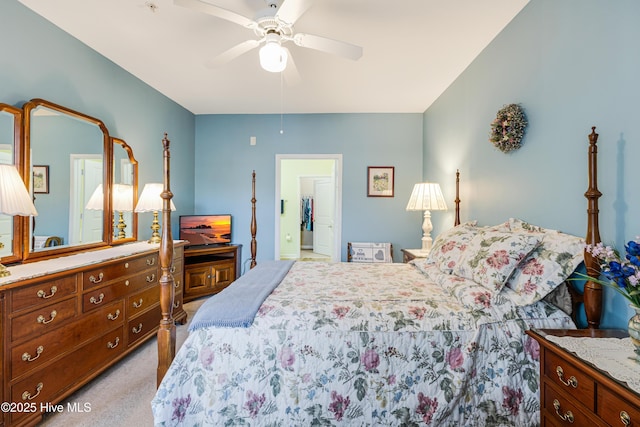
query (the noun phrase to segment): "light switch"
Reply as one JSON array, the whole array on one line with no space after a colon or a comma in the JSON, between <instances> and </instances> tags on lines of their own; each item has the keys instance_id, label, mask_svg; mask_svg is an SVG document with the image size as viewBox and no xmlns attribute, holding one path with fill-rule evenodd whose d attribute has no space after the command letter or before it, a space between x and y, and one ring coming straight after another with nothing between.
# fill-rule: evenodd
<instances>
[{"instance_id":1,"label":"light switch","mask_svg":"<svg viewBox=\"0 0 640 427\"><path fill-rule=\"evenodd\" d=\"M250 139L250 145L255 146L256 144L256 138L255 136L251 136Z\"/></svg>"}]
</instances>

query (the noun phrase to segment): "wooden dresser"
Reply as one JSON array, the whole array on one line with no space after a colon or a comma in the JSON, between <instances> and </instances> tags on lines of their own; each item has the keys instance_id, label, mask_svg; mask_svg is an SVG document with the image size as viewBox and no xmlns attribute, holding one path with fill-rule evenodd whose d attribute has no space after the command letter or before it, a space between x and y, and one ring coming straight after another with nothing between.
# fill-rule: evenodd
<instances>
[{"instance_id":1,"label":"wooden dresser","mask_svg":"<svg viewBox=\"0 0 640 427\"><path fill-rule=\"evenodd\" d=\"M608 330L531 330L526 332L540 344L541 386L541 426L640 426L640 395L632 390L623 383L613 378L606 372L545 338L546 335L602 338L609 337L624 337L627 332Z\"/></svg>"},{"instance_id":2,"label":"wooden dresser","mask_svg":"<svg viewBox=\"0 0 640 427\"><path fill-rule=\"evenodd\" d=\"M154 337L161 319L158 280L160 276L158 245L136 243L59 258L11 267L12 276L0 278L0 299L2 330L2 383L3 421L5 426L36 425L48 405L57 404L148 339ZM184 252L182 242L175 245L172 267L176 290L174 319L185 322L187 316L182 307L182 295Z\"/></svg>"}]
</instances>

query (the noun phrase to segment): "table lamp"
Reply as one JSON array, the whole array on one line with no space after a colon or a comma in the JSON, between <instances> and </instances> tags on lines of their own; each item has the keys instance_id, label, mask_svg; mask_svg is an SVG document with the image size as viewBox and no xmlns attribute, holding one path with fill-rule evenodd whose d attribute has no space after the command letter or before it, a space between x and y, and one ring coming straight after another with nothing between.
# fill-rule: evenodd
<instances>
[{"instance_id":1,"label":"table lamp","mask_svg":"<svg viewBox=\"0 0 640 427\"><path fill-rule=\"evenodd\" d=\"M117 226L118 232L115 238L122 239L126 237L125 229L126 229L123 213L133 211L133 186L125 184L113 184L113 195L112 200L113 206L113 210L118 213L119 217Z\"/></svg>"},{"instance_id":2,"label":"table lamp","mask_svg":"<svg viewBox=\"0 0 640 427\"><path fill-rule=\"evenodd\" d=\"M435 210L447 210L447 206L440 187L437 183L424 182L415 184L409 201L406 207L406 211L424 211L424 219L422 227L423 231L422 244L422 251L427 252L431 250L432 243L431 232L433 228L431 221L431 215L430 211Z\"/></svg>"},{"instance_id":3,"label":"table lamp","mask_svg":"<svg viewBox=\"0 0 640 427\"><path fill-rule=\"evenodd\" d=\"M23 181L14 165L0 164L0 214L12 216L37 216L37 211ZM0 277L5 277L10 275L9 270L0 263Z\"/></svg>"},{"instance_id":4,"label":"table lamp","mask_svg":"<svg viewBox=\"0 0 640 427\"><path fill-rule=\"evenodd\" d=\"M163 183L146 183L134 211L138 213L145 212L153 212L153 219L151 227L152 231L152 235L148 243L160 243L161 237L159 231L161 227L158 220L158 211L163 210L163 199L160 197L163 190ZM171 203L171 210L173 211L177 210L172 200Z\"/></svg>"}]
</instances>

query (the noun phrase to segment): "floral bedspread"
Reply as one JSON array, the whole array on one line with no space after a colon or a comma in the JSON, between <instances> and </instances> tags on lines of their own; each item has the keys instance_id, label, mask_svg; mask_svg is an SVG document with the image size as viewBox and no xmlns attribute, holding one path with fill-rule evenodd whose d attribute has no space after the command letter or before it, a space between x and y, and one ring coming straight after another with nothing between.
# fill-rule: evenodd
<instances>
[{"instance_id":1,"label":"floral bedspread","mask_svg":"<svg viewBox=\"0 0 640 427\"><path fill-rule=\"evenodd\" d=\"M280 285L265 301L250 328L206 328L193 331L182 346L153 399L152 406L156 426L311 426L424 426L539 426L539 377L538 346L523 332L530 327L573 328L573 323L567 315L543 301L524 307L515 307L508 299L492 296L488 290L468 280L440 272L435 268L424 267L420 270L411 264L295 263Z\"/></svg>"}]
</instances>

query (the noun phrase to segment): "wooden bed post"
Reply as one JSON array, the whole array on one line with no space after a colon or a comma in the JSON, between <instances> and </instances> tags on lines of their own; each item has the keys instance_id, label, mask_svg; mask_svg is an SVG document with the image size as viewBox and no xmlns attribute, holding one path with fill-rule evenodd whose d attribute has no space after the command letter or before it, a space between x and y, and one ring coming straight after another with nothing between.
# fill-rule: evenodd
<instances>
[{"instance_id":1,"label":"wooden bed post","mask_svg":"<svg viewBox=\"0 0 640 427\"><path fill-rule=\"evenodd\" d=\"M459 189L459 182L460 182L459 178L460 172L459 174L459 169L457 169L456 174L456 188L455 209L455 215L454 226L456 226L460 224L461 223L460 218L460 211L459 204L460 206Z\"/></svg>"},{"instance_id":2,"label":"wooden bed post","mask_svg":"<svg viewBox=\"0 0 640 427\"><path fill-rule=\"evenodd\" d=\"M256 265L257 241L256 240L257 229L256 214L256 205L255 190L256 174L254 169L252 175L252 195L251 202L252 206L251 227L251 244L250 248L251 252L251 258L250 269L254 268Z\"/></svg>"},{"instance_id":3,"label":"wooden bed post","mask_svg":"<svg viewBox=\"0 0 640 427\"><path fill-rule=\"evenodd\" d=\"M602 194L597 187L597 145L598 135L595 131L595 125L589 137L589 150L588 154L589 172L589 185L588 189L585 193L588 203L587 213L588 215L588 222L586 240L586 244L596 244L600 242L598 215L599 214L598 201ZM584 303L588 328L595 329L599 327L602 309L602 285L591 281L586 281L584 288ZM600 274L600 267L598 261L595 259L585 250L584 256L586 271L588 275L594 278L598 278Z\"/></svg>"},{"instance_id":4,"label":"wooden bed post","mask_svg":"<svg viewBox=\"0 0 640 427\"><path fill-rule=\"evenodd\" d=\"M159 280L161 313L160 327L157 334L158 350L157 386L159 386L175 355L176 337L176 328L172 313L175 294L173 277L171 273L171 266L173 258L173 240L171 230L171 208L170 203L173 196L170 190L170 154L169 147L170 143L165 132L163 142L164 171L164 187L161 196L163 200L162 231L159 254L161 270L161 276Z\"/></svg>"}]
</instances>

